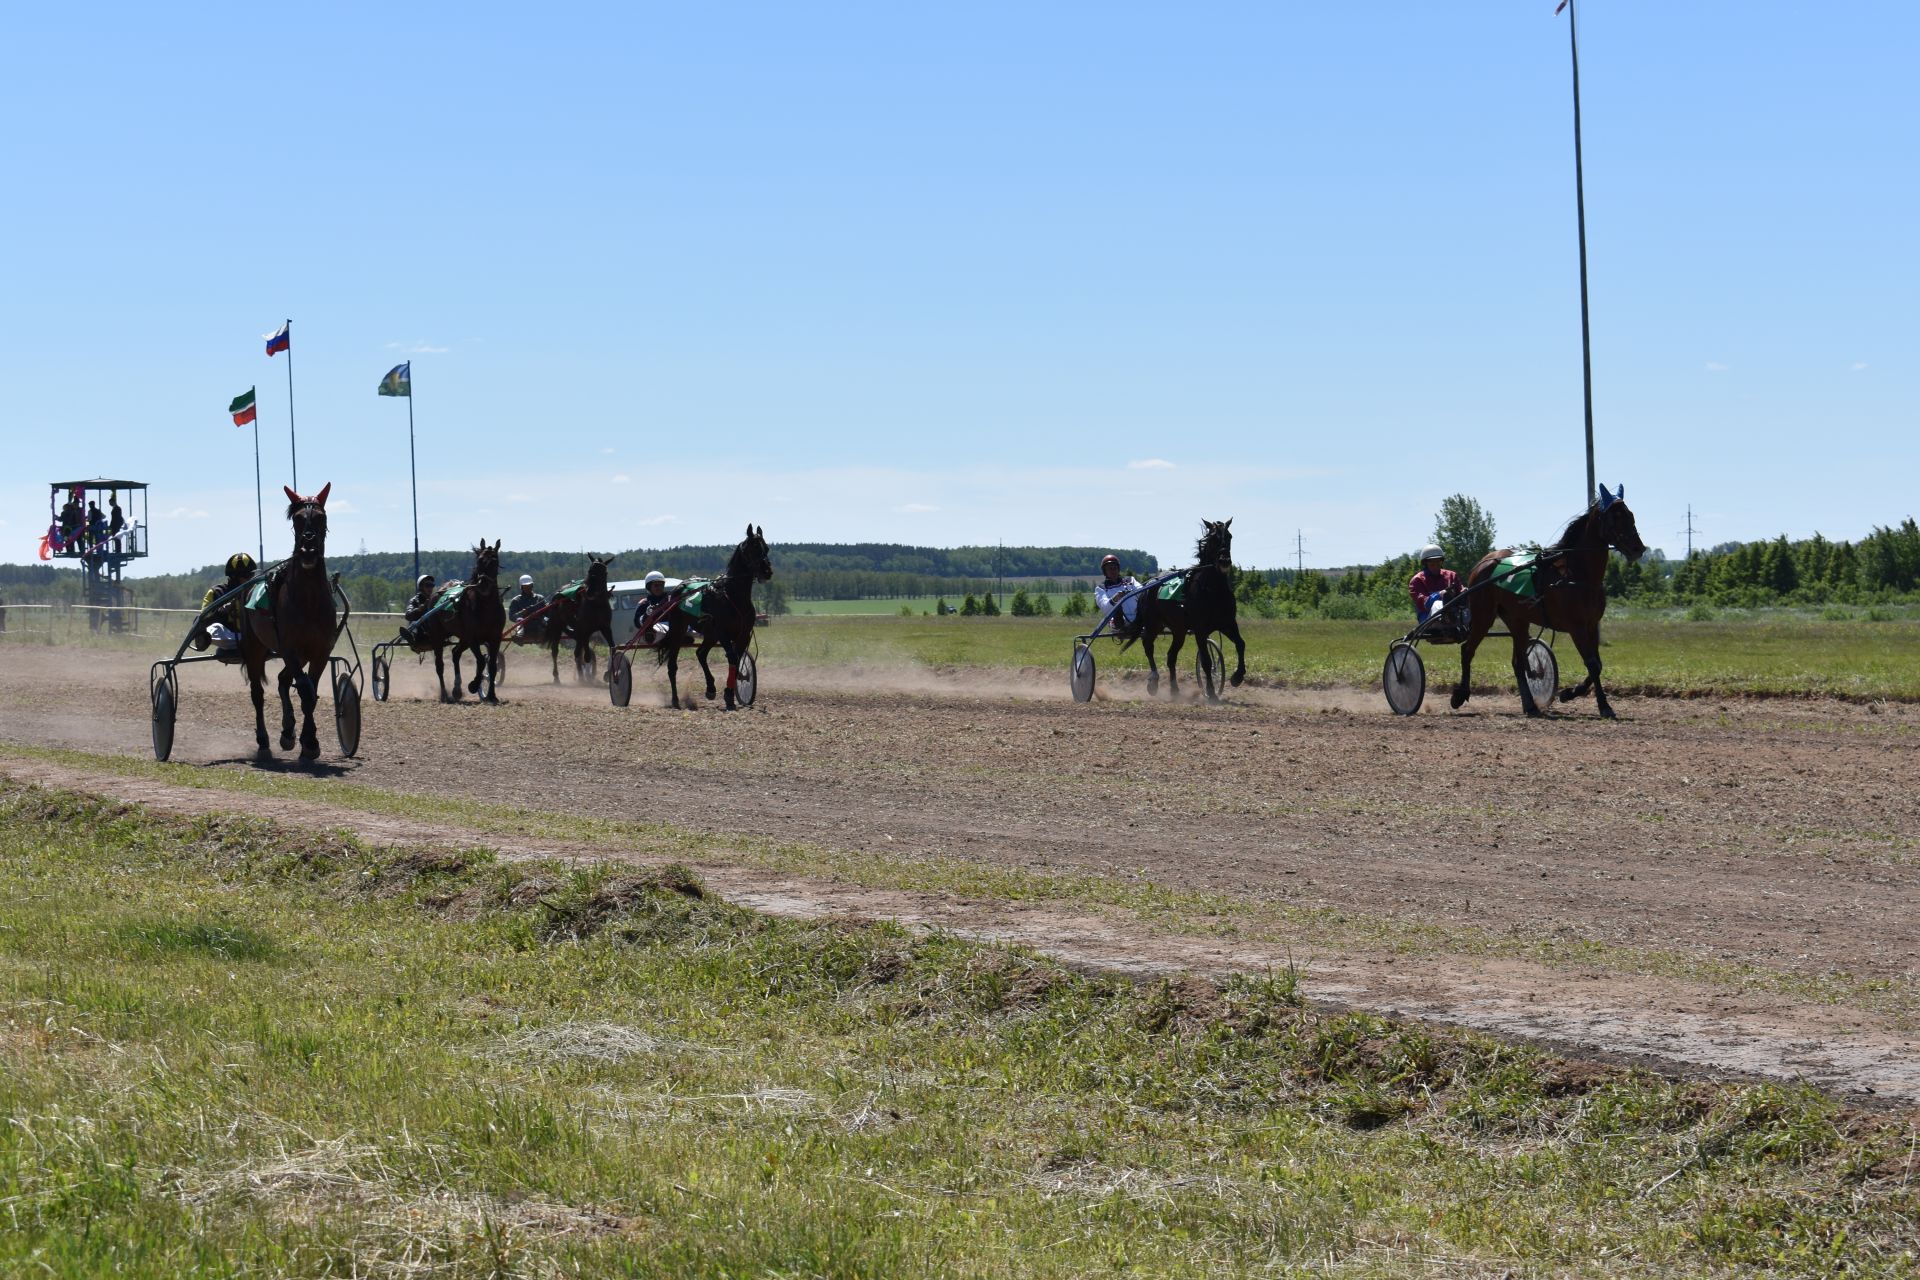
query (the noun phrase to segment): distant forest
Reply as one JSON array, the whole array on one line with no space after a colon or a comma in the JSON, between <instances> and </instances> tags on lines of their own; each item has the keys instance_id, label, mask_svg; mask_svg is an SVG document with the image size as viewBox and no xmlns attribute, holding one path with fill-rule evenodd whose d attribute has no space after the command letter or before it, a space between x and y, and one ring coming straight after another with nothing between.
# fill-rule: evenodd
<instances>
[{"instance_id":1,"label":"distant forest","mask_svg":"<svg viewBox=\"0 0 1920 1280\"><path fill-rule=\"evenodd\" d=\"M1098 578L1098 563L1110 548L1033 546L930 548L893 544L774 544L771 548L775 569L774 581L756 587L756 600L772 612L784 612L791 599L880 599L989 592L1003 578L1009 592L1022 583L1057 592ZM339 574L355 610L382 611L399 607L413 590L412 553L329 554L328 569ZM655 567L675 577L711 576L723 570L734 546L729 544L618 551L611 568L614 580L637 579ZM16 602L78 601L81 591L80 572L67 566L0 565L0 593ZM522 574L530 574L543 595L585 574L585 553L505 549L502 556L503 584L509 586ZM127 579L139 603L152 607L196 606L208 584L223 575L218 565L188 573ZM470 551L422 551L421 569L441 580L464 576L472 564ZM1158 570L1157 558L1135 548L1116 551L1131 571L1145 575Z\"/></svg>"}]
</instances>

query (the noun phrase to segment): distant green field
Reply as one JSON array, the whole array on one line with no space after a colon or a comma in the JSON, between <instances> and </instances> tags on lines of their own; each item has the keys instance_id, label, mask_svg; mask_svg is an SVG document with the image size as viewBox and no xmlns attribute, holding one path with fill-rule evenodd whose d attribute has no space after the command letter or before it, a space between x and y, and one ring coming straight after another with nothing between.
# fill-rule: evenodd
<instances>
[{"instance_id":1,"label":"distant green field","mask_svg":"<svg viewBox=\"0 0 1920 1280\"><path fill-rule=\"evenodd\" d=\"M797 600L790 602L793 615L818 616L898 616L903 606L911 609L914 614L933 614L937 602L943 599L957 610L965 599L965 592L943 595L880 599L848 600ZM1065 592L1048 596L1056 613L1069 597ZM1013 592L1007 591L1001 601L1001 609L1009 607Z\"/></svg>"},{"instance_id":2,"label":"distant green field","mask_svg":"<svg viewBox=\"0 0 1920 1280\"><path fill-rule=\"evenodd\" d=\"M1920 700L1920 622L1692 621L1627 618L1606 624L1602 649L1609 686L1623 692L1805 694ZM760 636L767 659L815 663L888 662L930 666L1066 669L1073 636L1087 625L1086 620L841 617L781 617ZM1406 627L1385 621L1242 621L1249 674L1270 682L1317 687L1376 687L1387 647ZM1507 642L1498 639L1484 646L1476 661L1476 683L1499 683L1509 678ZM1430 685L1453 682L1458 674L1457 649L1429 645L1424 651ZM1145 668L1142 653L1102 641L1096 653L1103 670ZM1565 682L1580 674L1580 660L1564 636L1555 644ZM1181 664L1190 668L1191 645Z\"/></svg>"}]
</instances>

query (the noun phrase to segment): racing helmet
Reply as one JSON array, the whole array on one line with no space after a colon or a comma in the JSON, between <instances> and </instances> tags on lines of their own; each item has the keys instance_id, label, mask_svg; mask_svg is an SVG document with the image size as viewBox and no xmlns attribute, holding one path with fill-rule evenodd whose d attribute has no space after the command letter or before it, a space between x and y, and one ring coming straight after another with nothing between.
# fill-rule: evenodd
<instances>
[{"instance_id":1,"label":"racing helmet","mask_svg":"<svg viewBox=\"0 0 1920 1280\"><path fill-rule=\"evenodd\" d=\"M524 574L519 577L518 584L521 586L529 586L533 585L534 580L531 575Z\"/></svg>"},{"instance_id":2,"label":"racing helmet","mask_svg":"<svg viewBox=\"0 0 1920 1280\"><path fill-rule=\"evenodd\" d=\"M644 584L649 584L657 582L665 583L665 575L657 570L647 572L643 581Z\"/></svg>"},{"instance_id":3,"label":"racing helmet","mask_svg":"<svg viewBox=\"0 0 1920 1280\"><path fill-rule=\"evenodd\" d=\"M1120 568L1120 562L1116 554L1108 554L1101 560L1101 568L1103 570L1110 566L1116 568Z\"/></svg>"},{"instance_id":4,"label":"racing helmet","mask_svg":"<svg viewBox=\"0 0 1920 1280\"><path fill-rule=\"evenodd\" d=\"M257 567L254 557L244 552L239 552L230 556L226 562L226 571L229 577L251 576Z\"/></svg>"},{"instance_id":5,"label":"racing helmet","mask_svg":"<svg viewBox=\"0 0 1920 1280\"><path fill-rule=\"evenodd\" d=\"M1444 553L1438 545L1428 544L1418 552L1418 559L1423 563L1429 560L1438 559L1444 559Z\"/></svg>"},{"instance_id":6,"label":"racing helmet","mask_svg":"<svg viewBox=\"0 0 1920 1280\"><path fill-rule=\"evenodd\" d=\"M416 589L422 588L434 582L433 574L421 574L416 581Z\"/></svg>"}]
</instances>

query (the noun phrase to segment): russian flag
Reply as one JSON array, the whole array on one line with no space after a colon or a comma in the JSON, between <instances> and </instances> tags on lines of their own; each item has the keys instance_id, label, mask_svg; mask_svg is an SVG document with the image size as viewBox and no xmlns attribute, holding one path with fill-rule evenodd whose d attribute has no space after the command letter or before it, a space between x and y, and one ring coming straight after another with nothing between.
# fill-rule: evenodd
<instances>
[{"instance_id":1,"label":"russian flag","mask_svg":"<svg viewBox=\"0 0 1920 1280\"><path fill-rule=\"evenodd\" d=\"M270 357L279 352L290 351L290 320L274 333L266 336L266 354Z\"/></svg>"}]
</instances>

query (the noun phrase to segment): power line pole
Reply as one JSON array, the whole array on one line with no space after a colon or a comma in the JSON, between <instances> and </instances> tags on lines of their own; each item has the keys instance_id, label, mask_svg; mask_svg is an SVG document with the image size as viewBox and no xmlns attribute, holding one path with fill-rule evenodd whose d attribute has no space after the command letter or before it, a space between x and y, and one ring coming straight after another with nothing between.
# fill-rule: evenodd
<instances>
[{"instance_id":1,"label":"power line pole","mask_svg":"<svg viewBox=\"0 0 1920 1280\"><path fill-rule=\"evenodd\" d=\"M1576 16L1573 0L1561 0L1568 13L1572 67L1573 113L1576 172L1576 185L1582 338L1587 496L1590 507L1596 499L1595 474L1587 251L1584 209L1584 189Z\"/></svg>"},{"instance_id":2,"label":"power line pole","mask_svg":"<svg viewBox=\"0 0 1920 1280\"><path fill-rule=\"evenodd\" d=\"M1304 557L1302 531L1297 528L1296 533L1296 577L1303 575Z\"/></svg>"},{"instance_id":3,"label":"power line pole","mask_svg":"<svg viewBox=\"0 0 1920 1280\"><path fill-rule=\"evenodd\" d=\"M1689 502L1686 510L1687 518L1687 523L1685 531L1687 550L1687 560L1691 559L1693 552L1693 539L1696 531L1692 521L1691 507Z\"/></svg>"}]
</instances>

